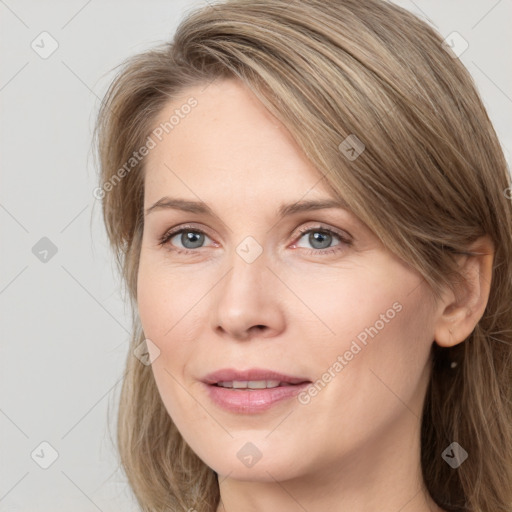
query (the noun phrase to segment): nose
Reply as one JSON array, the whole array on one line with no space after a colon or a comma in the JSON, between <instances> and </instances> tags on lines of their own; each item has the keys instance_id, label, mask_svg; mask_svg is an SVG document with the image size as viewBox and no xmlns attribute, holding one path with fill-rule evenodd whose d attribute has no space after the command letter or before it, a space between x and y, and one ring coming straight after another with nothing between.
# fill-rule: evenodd
<instances>
[{"instance_id":1,"label":"nose","mask_svg":"<svg viewBox=\"0 0 512 512\"><path fill-rule=\"evenodd\" d=\"M214 329L220 336L237 340L246 340L258 337L273 337L283 331L285 323L285 314L282 301L283 285L275 275L268 267L268 262L264 252L254 261L248 262L234 250L230 263L230 269L216 288L213 298L213 311L212 320Z\"/></svg>"}]
</instances>

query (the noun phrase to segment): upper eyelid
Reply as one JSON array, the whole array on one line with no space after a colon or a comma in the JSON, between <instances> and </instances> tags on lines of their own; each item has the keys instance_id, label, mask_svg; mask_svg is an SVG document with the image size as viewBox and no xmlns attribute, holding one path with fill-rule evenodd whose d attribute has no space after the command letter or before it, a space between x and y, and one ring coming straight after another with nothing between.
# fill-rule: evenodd
<instances>
[{"instance_id":1,"label":"upper eyelid","mask_svg":"<svg viewBox=\"0 0 512 512\"><path fill-rule=\"evenodd\" d=\"M174 236L182 231L188 230L191 231L198 230L196 231L204 233L211 238L214 238L209 234L209 230L203 227L199 227L192 224L187 224L181 225L181 224L171 228L170 228L164 232L163 236L167 236L168 234Z\"/></svg>"},{"instance_id":2,"label":"upper eyelid","mask_svg":"<svg viewBox=\"0 0 512 512\"><path fill-rule=\"evenodd\" d=\"M317 225L307 227L299 229L297 234L302 235L308 232L308 231L312 231L316 230L321 231L323 230L331 232L343 238L348 238L352 240L353 238L351 234L347 231L343 229L329 226L330 225L322 225L325 223L317 222Z\"/></svg>"}]
</instances>

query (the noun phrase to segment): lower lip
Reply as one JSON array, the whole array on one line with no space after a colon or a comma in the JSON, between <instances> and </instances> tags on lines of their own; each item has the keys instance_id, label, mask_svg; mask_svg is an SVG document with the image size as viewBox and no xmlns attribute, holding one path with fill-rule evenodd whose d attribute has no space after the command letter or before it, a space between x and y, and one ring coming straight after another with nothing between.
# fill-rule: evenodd
<instances>
[{"instance_id":1,"label":"lower lip","mask_svg":"<svg viewBox=\"0 0 512 512\"><path fill-rule=\"evenodd\" d=\"M259 389L254 390L226 388L214 385L204 384L209 395L213 402L219 406L231 412L245 414L249 414L261 412L268 410L274 405L284 400L294 397L311 384L308 382L301 384L284 386L280 386L275 388Z\"/></svg>"}]
</instances>

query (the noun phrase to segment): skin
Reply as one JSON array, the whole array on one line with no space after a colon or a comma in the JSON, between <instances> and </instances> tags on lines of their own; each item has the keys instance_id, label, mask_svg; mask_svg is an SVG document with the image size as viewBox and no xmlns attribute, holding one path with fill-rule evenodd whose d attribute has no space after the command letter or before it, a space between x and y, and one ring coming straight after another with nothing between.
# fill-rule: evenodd
<instances>
[{"instance_id":1,"label":"skin","mask_svg":"<svg viewBox=\"0 0 512 512\"><path fill-rule=\"evenodd\" d=\"M189 88L163 108L154 126L165 121L192 96L199 102L146 156L145 210L164 196L205 202L215 212L214 216L171 209L156 209L146 214L138 275L138 307L144 333L161 351L151 366L163 403L187 443L201 459L219 475L221 501L216 512L281 510L287 512L310 510L349 510L353 512L415 512L440 511L423 488L420 465L420 416L430 374L429 353L434 340L445 347L464 341L482 315L488 298L492 264L489 241L481 238L475 246L490 254L460 259L467 267L469 286L459 293L446 292L442 302L435 304L423 279L416 271L385 249L372 231L348 210L334 208L298 213L279 219L276 212L280 204L333 197L321 177L285 129L242 84L234 80L218 80L207 86ZM403 306L307 405L291 398L259 414L237 414L223 410L209 400L200 379L217 368L266 368L316 381L348 350L356 336L379 320L396 302ZM202 244L186 244L178 233L163 247L158 240L171 228L191 223L207 233ZM334 235L322 245L312 239L312 233L298 234L299 227L317 230L319 226L351 235L353 244L346 244ZM263 251L251 264L237 254L237 246L251 235ZM262 458L251 467L244 466L236 454L248 441L257 447ZM328 243L334 252L321 254ZM190 255L176 252L189 247Z\"/></svg>"}]
</instances>

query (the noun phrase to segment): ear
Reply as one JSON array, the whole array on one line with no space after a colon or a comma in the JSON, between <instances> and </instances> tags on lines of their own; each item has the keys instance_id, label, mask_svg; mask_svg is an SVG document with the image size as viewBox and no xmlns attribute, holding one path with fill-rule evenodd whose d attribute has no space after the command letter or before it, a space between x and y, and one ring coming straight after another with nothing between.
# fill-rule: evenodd
<instances>
[{"instance_id":1,"label":"ear","mask_svg":"<svg viewBox=\"0 0 512 512\"><path fill-rule=\"evenodd\" d=\"M461 272L465 279L463 283L457 284L454 291L448 290L440 306L441 312L435 327L434 339L439 346L450 347L462 342L470 335L483 315L488 301L492 277L492 272L494 256L494 246L489 236L485 235L476 240L468 249L479 254L475 255L461 255L459 259Z\"/></svg>"}]
</instances>

